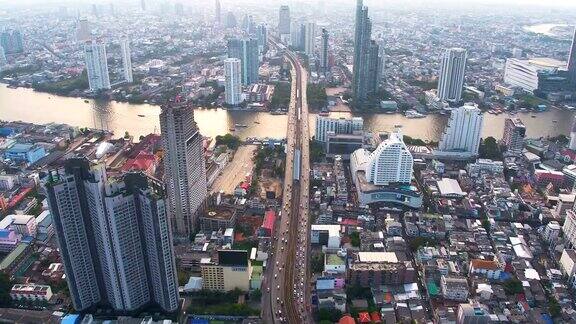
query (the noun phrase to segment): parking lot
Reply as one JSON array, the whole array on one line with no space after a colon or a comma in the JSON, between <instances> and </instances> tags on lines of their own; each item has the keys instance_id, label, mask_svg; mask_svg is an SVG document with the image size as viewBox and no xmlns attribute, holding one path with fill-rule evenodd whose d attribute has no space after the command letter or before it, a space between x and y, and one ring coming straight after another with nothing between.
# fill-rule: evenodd
<instances>
[{"instance_id":1,"label":"parking lot","mask_svg":"<svg viewBox=\"0 0 576 324\"><path fill-rule=\"evenodd\" d=\"M239 147L235 154L233 159L224 169L215 181L211 188L212 193L222 190L226 194L233 194L236 187L241 181L245 180L246 174L251 172L253 168L253 155L257 148L257 145L244 145Z\"/></svg>"}]
</instances>

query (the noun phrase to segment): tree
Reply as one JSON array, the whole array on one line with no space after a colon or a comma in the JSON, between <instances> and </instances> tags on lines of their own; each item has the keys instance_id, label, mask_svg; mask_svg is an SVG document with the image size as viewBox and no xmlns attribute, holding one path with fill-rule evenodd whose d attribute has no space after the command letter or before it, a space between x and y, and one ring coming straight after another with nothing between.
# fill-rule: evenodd
<instances>
[{"instance_id":1,"label":"tree","mask_svg":"<svg viewBox=\"0 0 576 324\"><path fill-rule=\"evenodd\" d=\"M256 289L251 292L250 296L253 301L260 301L262 296L262 293L260 289Z\"/></svg>"},{"instance_id":2,"label":"tree","mask_svg":"<svg viewBox=\"0 0 576 324\"><path fill-rule=\"evenodd\" d=\"M337 309L329 309L323 308L318 311L318 318L320 322L325 321L329 322L330 323L337 322L342 316L342 312Z\"/></svg>"},{"instance_id":3,"label":"tree","mask_svg":"<svg viewBox=\"0 0 576 324\"><path fill-rule=\"evenodd\" d=\"M241 142L239 137L228 133L229 134L227 134L223 136L220 135L216 136L216 145L226 145L229 149L234 150L235 150L240 146Z\"/></svg>"},{"instance_id":4,"label":"tree","mask_svg":"<svg viewBox=\"0 0 576 324\"><path fill-rule=\"evenodd\" d=\"M485 140L481 141L479 149L479 154L480 158L483 158L495 160L501 160L502 158L502 153L498 144L495 138L493 137L487 137Z\"/></svg>"},{"instance_id":5,"label":"tree","mask_svg":"<svg viewBox=\"0 0 576 324\"><path fill-rule=\"evenodd\" d=\"M359 232L353 232L353 233L349 235L350 241L351 241L351 245L355 247L360 247L360 243L361 243L359 235Z\"/></svg>"},{"instance_id":6,"label":"tree","mask_svg":"<svg viewBox=\"0 0 576 324\"><path fill-rule=\"evenodd\" d=\"M311 139L310 144L310 159L312 163L316 162L320 162L322 161L324 157L324 153L323 146L319 143Z\"/></svg>"},{"instance_id":7,"label":"tree","mask_svg":"<svg viewBox=\"0 0 576 324\"><path fill-rule=\"evenodd\" d=\"M554 318L560 316L561 312L561 308L558 302L554 297L550 297L549 299L548 308L549 311L551 316Z\"/></svg>"},{"instance_id":8,"label":"tree","mask_svg":"<svg viewBox=\"0 0 576 324\"><path fill-rule=\"evenodd\" d=\"M10 291L12 287L12 283L11 283L9 275L8 275L4 273L0 273L0 307L6 307L10 305L11 300L10 295Z\"/></svg>"},{"instance_id":9,"label":"tree","mask_svg":"<svg viewBox=\"0 0 576 324\"><path fill-rule=\"evenodd\" d=\"M507 295L515 295L523 292L523 289L522 282L515 278L508 280L504 282L503 287Z\"/></svg>"},{"instance_id":10,"label":"tree","mask_svg":"<svg viewBox=\"0 0 576 324\"><path fill-rule=\"evenodd\" d=\"M313 273L321 273L324 269L324 253L320 252L321 253L315 254L311 257L311 269Z\"/></svg>"}]
</instances>

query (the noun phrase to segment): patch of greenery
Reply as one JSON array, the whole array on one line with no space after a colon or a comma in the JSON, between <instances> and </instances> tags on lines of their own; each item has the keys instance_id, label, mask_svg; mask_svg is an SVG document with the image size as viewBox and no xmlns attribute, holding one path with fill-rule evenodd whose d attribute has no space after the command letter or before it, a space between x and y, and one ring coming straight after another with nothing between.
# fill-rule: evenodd
<instances>
[{"instance_id":1,"label":"patch of greenery","mask_svg":"<svg viewBox=\"0 0 576 324\"><path fill-rule=\"evenodd\" d=\"M321 144L311 139L309 148L310 152L310 162L313 163L321 162L324 158L325 157L324 148Z\"/></svg>"},{"instance_id":2,"label":"patch of greenery","mask_svg":"<svg viewBox=\"0 0 576 324\"><path fill-rule=\"evenodd\" d=\"M324 321L328 323L331 323L338 322L341 317L342 317L342 313L340 310L336 309L327 309L323 308L318 310L318 320L321 324Z\"/></svg>"},{"instance_id":3,"label":"patch of greenery","mask_svg":"<svg viewBox=\"0 0 576 324\"><path fill-rule=\"evenodd\" d=\"M311 265L311 269L313 273L322 273L324 270L324 261L325 257L324 253L320 252L319 253L313 254L311 257L310 261Z\"/></svg>"},{"instance_id":4,"label":"patch of greenery","mask_svg":"<svg viewBox=\"0 0 576 324\"><path fill-rule=\"evenodd\" d=\"M424 146L428 144L424 141L423 140L410 137L411 136L404 135L403 138L404 143L407 145L420 146Z\"/></svg>"},{"instance_id":5,"label":"patch of greenery","mask_svg":"<svg viewBox=\"0 0 576 324\"><path fill-rule=\"evenodd\" d=\"M494 137L487 137L487 138L482 141L481 141L479 149L479 156L480 158L496 160L501 160L502 158L502 153L501 149L496 140Z\"/></svg>"},{"instance_id":6,"label":"patch of greenery","mask_svg":"<svg viewBox=\"0 0 576 324\"><path fill-rule=\"evenodd\" d=\"M189 297L193 300L187 310L189 314L208 315L212 314L216 315L239 316L254 316L259 314L259 311L244 304L237 304L238 297L246 293L238 289L236 289L229 292L221 292L204 290L194 293Z\"/></svg>"},{"instance_id":7,"label":"patch of greenery","mask_svg":"<svg viewBox=\"0 0 576 324\"><path fill-rule=\"evenodd\" d=\"M350 241L351 241L351 245L355 247L360 247L361 242L360 239L359 232L353 232L353 233L349 235Z\"/></svg>"},{"instance_id":8,"label":"patch of greenery","mask_svg":"<svg viewBox=\"0 0 576 324\"><path fill-rule=\"evenodd\" d=\"M523 292L523 288L522 283L521 281L515 278L508 280L504 282L503 287L506 294L510 295L514 295L519 294Z\"/></svg>"},{"instance_id":9,"label":"patch of greenery","mask_svg":"<svg viewBox=\"0 0 576 324\"><path fill-rule=\"evenodd\" d=\"M287 82L279 82L275 84L274 92L271 99L270 103L270 107L272 110L276 110L280 108L288 108L290 103L291 95L291 83Z\"/></svg>"},{"instance_id":10,"label":"patch of greenery","mask_svg":"<svg viewBox=\"0 0 576 324\"><path fill-rule=\"evenodd\" d=\"M0 307L6 307L10 306L11 302L10 291L12 287L12 283L10 280L10 276L4 273L0 273Z\"/></svg>"},{"instance_id":11,"label":"patch of greenery","mask_svg":"<svg viewBox=\"0 0 576 324\"><path fill-rule=\"evenodd\" d=\"M435 89L438 87L438 82L437 80L433 81L426 81L414 79L412 79L407 81L410 85L419 87L423 90L426 91L430 90Z\"/></svg>"},{"instance_id":12,"label":"patch of greenery","mask_svg":"<svg viewBox=\"0 0 576 324\"><path fill-rule=\"evenodd\" d=\"M415 238L410 240L409 245L412 251L415 252L421 247L429 247L436 246L438 245L438 241L434 239L425 238L421 237L417 237Z\"/></svg>"},{"instance_id":13,"label":"patch of greenery","mask_svg":"<svg viewBox=\"0 0 576 324\"><path fill-rule=\"evenodd\" d=\"M327 106L327 97L326 88L319 84L307 84L307 100L308 104L311 109L320 109Z\"/></svg>"},{"instance_id":14,"label":"patch of greenery","mask_svg":"<svg viewBox=\"0 0 576 324\"><path fill-rule=\"evenodd\" d=\"M0 78L11 77L18 77L23 75L32 74L37 72L40 71L41 67L39 66L31 65L27 65L29 66L17 67L6 70L0 72Z\"/></svg>"},{"instance_id":15,"label":"patch of greenery","mask_svg":"<svg viewBox=\"0 0 576 324\"><path fill-rule=\"evenodd\" d=\"M230 149L235 150L240 146L241 142L239 137L228 133L227 135L221 136L220 135L216 136L216 145L225 145Z\"/></svg>"},{"instance_id":16,"label":"patch of greenery","mask_svg":"<svg viewBox=\"0 0 576 324\"><path fill-rule=\"evenodd\" d=\"M79 76L55 82L35 83L32 85L33 89L38 91L52 93L60 95L67 95L71 92L77 90L83 91L89 88L89 84L86 69Z\"/></svg>"}]
</instances>

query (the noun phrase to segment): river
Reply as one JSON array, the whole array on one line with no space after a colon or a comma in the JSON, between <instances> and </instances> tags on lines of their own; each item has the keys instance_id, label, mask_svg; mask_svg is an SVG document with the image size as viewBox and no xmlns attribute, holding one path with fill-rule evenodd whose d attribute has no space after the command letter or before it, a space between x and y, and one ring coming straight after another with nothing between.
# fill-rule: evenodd
<instances>
[{"instance_id":1,"label":"river","mask_svg":"<svg viewBox=\"0 0 576 324\"><path fill-rule=\"evenodd\" d=\"M556 36L556 35L553 31L554 27L558 27L569 26L565 24L556 24L548 23L546 24L542 24L527 26L523 26L524 30L534 33L549 36Z\"/></svg>"},{"instance_id":2,"label":"river","mask_svg":"<svg viewBox=\"0 0 576 324\"><path fill-rule=\"evenodd\" d=\"M131 104L112 101L90 100L86 103L83 99L57 96L38 92L24 88L13 89L0 84L0 120L15 121L22 121L41 124L54 122L83 127L106 129L114 132L116 136L123 136L126 131L137 137L155 132L160 133L158 116L160 112L160 106L144 104ZM286 115L273 115L263 112L231 111L220 109L195 109L195 118L203 135L212 137L225 134L236 124L245 124L247 128L239 128L234 133L244 139L248 137L259 137L282 138L286 136L287 120ZM374 132L391 131L397 124L403 126L404 134L426 140L438 141L447 122L447 116L432 115L419 119L409 119L399 114L370 114L368 115L357 115L364 118L366 130ZM575 112L553 109L545 112L536 114L536 118L532 118L530 114L516 114L526 124L528 137L554 136L569 133ZM498 115L485 114L483 132L483 137L492 136L501 139L506 114ZM310 115L310 131L314 131L315 114ZM333 113L334 116L350 116L350 113Z\"/></svg>"}]
</instances>

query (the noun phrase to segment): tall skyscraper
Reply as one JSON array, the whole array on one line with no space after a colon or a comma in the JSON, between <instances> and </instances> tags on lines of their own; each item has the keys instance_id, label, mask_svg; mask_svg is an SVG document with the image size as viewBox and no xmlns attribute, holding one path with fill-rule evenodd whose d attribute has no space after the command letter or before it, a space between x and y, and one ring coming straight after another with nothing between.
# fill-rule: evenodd
<instances>
[{"instance_id":1,"label":"tall skyscraper","mask_svg":"<svg viewBox=\"0 0 576 324\"><path fill-rule=\"evenodd\" d=\"M379 77L370 76L371 72L378 71L379 64L370 61L375 59L372 52L375 48L371 40L372 23L368 15L368 8L363 6L363 0L357 0L355 29L354 50L353 79L352 86L353 102L355 107L360 109L366 106L368 102L369 95L374 93L377 88L377 84L373 84Z\"/></svg>"},{"instance_id":2,"label":"tall skyscraper","mask_svg":"<svg viewBox=\"0 0 576 324\"><path fill-rule=\"evenodd\" d=\"M301 27L300 29L301 24L297 21L295 20L291 22L290 45L296 49L300 49L304 46L301 42Z\"/></svg>"},{"instance_id":3,"label":"tall skyscraper","mask_svg":"<svg viewBox=\"0 0 576 324\"><path fill-rule=\"evenodd\" d=\"M513 154L518 154L522 153L525 138L526 134L526 128L522 121L518 118L507 118L505 121L502 143L506 148L507 152Z\"/></svg>"},{"instance_id":4,"label":"tall skyscraper","mask_svg":"<svg viewBox=\"0 0 576 324\"><path fill-rule=\"evenodd\" d=\"M382 68L381 61L379 45L373 40L371 40L369 48L367 64L367 75L368 81L366 85L368 95L369 94L373 94L377 92L381 77L382 72L381 71Z\"/></svg>"},{"instance_id":5,"label":"tall skyscraper","mask_svg":"<svg viewBox=\"0 0 576 324\"><path fill-rule=\"evenodd\" d=\"M574 118L573 123L571 128L570 137L569 149L574 150L576 151L576 118Z\"/></svg>"},{"instance_id":6,"label":"tall skyscraper","mask_svg":"<svg viewBox=\"0 0 576 324\"><path fill-rule=\"evenodd\" d=\"M576 90L576 28L575 28L571 46L569 54L568 65L567 67L568 71L568 77L572 87Z\"/></svg>"},{"instance_id":7,"label":"tall skyscraper","mask_svg":"<svg viewBox=\"0 0 576 324\"><path fill-rule=\"evenodd\" d=\"M23 48L23 38L21 32L18 30L4 30L0 35L0 46L3 47L6 54L14 54L23 53L24 49Z\"/></svg>"},{"instance_id":8,"label":"tall skyscraper","mask_svg":"<svg viewBox=\"0 0 576 324\"><path fill-rule=\"evenodd\" d=\"M92 38L90 26L88 20L85 18L81 18L77 21L76 32L76 40L79 42L83 42L88 41Z\"/></svg>"},{"instance_id":9,"label":"tall skyscraper","mask_svg":"<svg viewBox=\"0 0 576 324\"><path fill-rule=\"evenodd\" d=\"M322 36L320 50L320 67L323 74L327 73L329 66L329 35L328 31L324 28L322 30Z\"/></svg>"},{"instance_id":10,"label":"tall skyscraper","mask_svg":"<svg viewBox=\"0 0 576 324\"><path fill-rule=\"evenodd\" d=\"M452 110L450 118L441 138L438 149L435 154L441 157L459 159L467 159L478 155L479 146L480 144L483 121L483 115L480 109L475 106L467 105Z\"/></svg>"},{"instance_id":11,"label":"tall skyscraper","mask_svg":"<svg viewBox=\"0 0 576 324\"><path fill-rule=\"evenodd\" d=\"M287 43L288 39L290 38L291 32L291 25L290 10L288 6L286 5L282 5L279 10L279 16L278 31L280 38L281 42Z\"/></svg>"},{"instance_id":12,"label":"tall skyscraper","mask_svg":"<svg viewBox=\"0 0 576 324\"><path fill-rule=\"evenodd\" d=\"M188 238L195 231L199 214L203 209L207 195L207 188L206 169L203 148L203 139L194 118L193 108L187 104L175 103L170 103L162 107L160 118L162 141L165 153L164 157L165 179L168 197L168 203L174 235L180 238Z\"/></svg>"},{"instance_id":13,"label":"tall skyscraper","mask_svg":"<svg viewBox=\"0 0 576 324\"><path fill-rule=\"evenodd\" d=\"M234 14L230 11L228 11L226 16L225 27L228 28L236 28L237 26L237 20Z\"/></svg>"},{"instance_id":14,"label":"tall skyscraper","mask_svg":"<svg viewBox=\"0 0 576 324\"><path fill-rule=\"evenodd\" d=\"M119 312L133 311L153 305L160 306L166 313L177 310L179 299L171 232L161 184L157 183L140 173L130 173L117 180L108 180L104 165L91 165L86 158L73 158L66 161L63 169L50 171L42 182L47 195L74 308L80 311L96 306L109 307Z\"/></svg>"},{"instance_id":15,"label":"tall skyscraper","mask_svg":"<svg viewBox=\"0 0 576 324\"><path fill-rule=\"evenodd\" d=\"M0 71L2 71L7 65L7 59L5 53L5 52L2 46L0 46Z\"/></svg>"},{"instance_id":16,"label":"tall skyscraper","mask_svg":"<svg viewBox=\"0 0 576 324\"><path fill-rule=\"evenodd\" d=\"M130 42L129 38L125 37L123 37L120 41L122 57L124 78L126 82L131 83L133 82L132 64L131 59L131 53Z\"/></svg>"},{"instance_id":17,"label":"tall skyscraper","mask_svg":"<svg viewBox=\"0 0 576 324\"><path fill-rule=\"evenodd\" d=\"M241 99L242 94L241 89L241 60L236 58L229 58L224 60L225 78L225 100L226 104L233 106L240 104L242 100Z\"/></svg>"},{"instance_id":18,"label":"tall skyscraper","mask_svg":"<svg viewBox=\"0 0 576 324\"><path fill-rule=\"evenodd\" d=\"M311 59L314 57L315 53L316 28L316 24L313 22L307 22L305 25L305 36L304 49L307 56Z\"/></svg>"},{"instance_id":19,"label":"tall skyscraper","mask_svg":"<svg viewBox=\"0 0 576 324\"><path fill-rule=\"evenodd\" d=\"M268 45L268 33L267 28L265 24L259 24L257 28L257 32L256 34L258 42L259 50L262 53L266 51L267 51Z\"/></svg>"},{"instance_id":20,"label":"tall skyscraper","mask_svg":"<svg viewBox=\"0 0 576 324\"><path fill-rule=\"evenodd\" d=\"M465 69L466 65L467 53L465 49L459 48L450 48L452 49L447 49L443 55L438 85L438 98L445 101L459 102L461 99L464 82Z\"/></svg>"},{"instance_id":21,"label":"tall skyscraper","mask_svg":"<svg viewBox=\"0 0 576 324\"><path fill-rule=\"evenodd\" d=\"M107 60L106 51L106 44L101 40L95 40L93 41L88 41L84 46L84 53L90 91L96 91L106 89L110 89L110 84Z\"/></svg>"},{"instance_id":22,"label":"tall skyscraper","mask_svg":"<svg viewBox=\"0 0 576 324\"><path fill-rule=\"evenodd\" d=\"M146 2L145 0L141 0L140 3L141 9L142 11L146 11Z\"/></svg>"},{"instance_id":23,"label":"tall skyscraper","mask_svg":"<svg viewBox=\"0 0 576 324\"><path fill-rule=\"evenodd\" d=\"M228 58L237 58L241 60L242 85L249 85L258 82L259 68L258 41L254 38L246 38L242 39L230 39L228 42Z\"/></svg>"},{"instance_id":24,"label":"tall skyscraper","mask_svg":"<svg viewBox=\"0 0 576 324\"><path fill-rule=\"evenodd\" d=\"M219 0L215 0L215 20L219 25L221 21L221 5Z\"/></svg>"}]
</instances>

